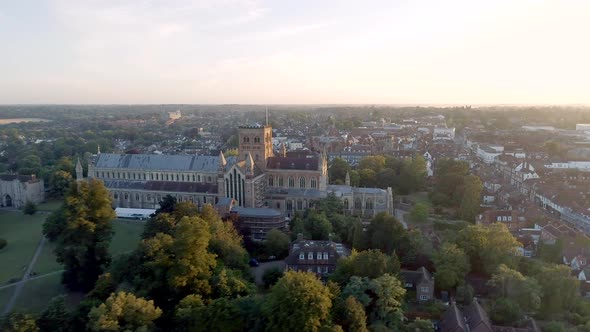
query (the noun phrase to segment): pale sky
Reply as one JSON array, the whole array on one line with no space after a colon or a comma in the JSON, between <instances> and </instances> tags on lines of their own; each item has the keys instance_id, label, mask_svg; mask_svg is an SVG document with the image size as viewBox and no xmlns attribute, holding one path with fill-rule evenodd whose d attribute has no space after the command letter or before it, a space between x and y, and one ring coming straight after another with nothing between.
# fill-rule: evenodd
<instances>
[{"instance_id":1,"label":"pale sky","mask_svg":"<svg viewBox=\"0 0 590 332\"><path fill-rule=\"evenodd\" d=\"M0 0L0 104L23 103L165 103L314 104L319 103L402 104L561 104L590 103L590 0L393 0L375 1L281 0L267 1L245 0L166 0L158 1L92 0Z\"/></svg>"}]
</instances>

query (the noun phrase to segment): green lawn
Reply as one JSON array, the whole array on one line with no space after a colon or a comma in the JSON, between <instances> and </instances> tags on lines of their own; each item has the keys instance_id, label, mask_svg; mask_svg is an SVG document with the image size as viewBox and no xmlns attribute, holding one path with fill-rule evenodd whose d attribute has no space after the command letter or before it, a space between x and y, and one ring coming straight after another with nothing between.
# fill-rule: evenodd
<instances>
[{"instance_id":1,"label":"green lawn","mask_svg":"<svg viewBox=\"0 0 590 332\"><path fill-rule=\"evenodd\" d=\"M63 204L63 200L48 200L45 202L41 203L37 205L37 209L40 211L56 211Z\"/></svg>"},{"instance_id":2,"label":"green lawn","mask_svg":"<svg viewBox=\"0 0 590 332\"><path fill-rule=\"evenodd\" d=\"M41 253L38 257L36 264L33 269L33 271L40 275L48 273L59 270L60 270L64 267L56 261L56 257L53 251L54 251L56 244L46 241L46 242Z\"/></svg>"},{"instance_id":3,"label":"green lawn","mask_svg":"<svg viewBox=\"0 0 590 332\"><path fill-rule=\"evenodd\" d=\"M1 264L0 275L0 285L6 283L13 278L21 278L41 238L42 230L42 225L47 215L40 214L32 216L25 215L21 212L16 212L0 211L0 238L6 239L8 244L4 249L0 250L0 260Z\"/></svg>"},{"instance_id":4,"label":"green lawn","mask_svg":"<svg viewBox=\"0 0 590 332\"><path fill-rule=\"evenodd\" d=\"M0 285L5 284L10 278L21 277L24 271L23 266L29 262L41 238L42 224L48 214L40 214L32 216L26 216L19 212L0 211L0 237L7 239L8 243L7 247L0 251L0 260L2 268L0 272ZM29 281L25 285L15 305L15 310L23 310L38 313L44 309L52 297L66 293L60 282L61 278L61 272ZM144 222L115 219L113 223L114 235L111 244L110 251L114 255L130 252L136 248L143 230ZM54 252L55 243L46 242L36 263L32 270L39 275L61 270L62 266L56 262ZM0 289L0 311L15 291L13 286L5 289ZM68 294L68 297L77 298L78 294Z\"/></svg>"},{"instance_id":5,"label":"green lawn","mask_svg":"<svg viewBox=\"0 0 590 332\"><path fill-rule=\"evenodd\" d=\"M54 297L65 293L65 290L61 283L61 273L57 273L55 274L28 281L24 286L20 295L15 304L14 309L16 311L25 311L35 313L40 313L45 309L50 300Z\"/></svg>"},{"instance_id":6,"label":"green lawn","mask_svg":"<svg viewBox=\"0 0 590 332\"><path fill-rule=\"evenodd\" d=\"M143 222L132 220L116 219L113 223L114 235L111 243L110 250L112 255L127 253L135 249L140 239L141 234L143 230L145 222Z\"/></svg>"}]
</instances>

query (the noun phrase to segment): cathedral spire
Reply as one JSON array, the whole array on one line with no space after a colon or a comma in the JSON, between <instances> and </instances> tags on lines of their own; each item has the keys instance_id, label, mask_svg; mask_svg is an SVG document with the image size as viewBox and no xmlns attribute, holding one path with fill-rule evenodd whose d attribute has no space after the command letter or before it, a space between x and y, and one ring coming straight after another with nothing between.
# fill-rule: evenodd
<instances>
[{"instance_id":1,"label":"cathedral spire","mask_svg":"<svg viewBox=\"0 0 590 332\"><path fill-rule=\"evenodd\" d=\"M100 146L101 145L97 144L97 155L100 155L101 153Z\"/></svg>"},{"instance_id":2,"label":"cathedral spire","mask_svg":"<svg viewBox=\"0 0 590 332\"><path fill-rule=\"evenodd\" d=\"M78 157L77 162L75 167L76 175L76 180L79 181L83 180L83 169L79 158Z\"/></svg>"},{"instance_id":3,"label":"cathedral spire","mask_svg":"<svg viewBox=\"0 0 590 332\"><path fill-rule=\"evenodd\" d=\"M224 167L228 164L227 163L226 159L222 151L220 149L219 160L219 167L222 168L220 167Z\"/></svg>"},{"instance_id":4,"label":"cathedral spire","mask_svg":"<svg viewBox=\"0 0 590 332\"><path fill-rule=\"evenodd\" d=\"M346 172L345 181L345 185L350 186L351 181L350 179L350 175L348 171Z\"/></svg>"},{"instance_id":5,"label":"cathedral spire","mask_svg":"<svg viewBox=\"0 0 590 332\"><path fill-rule=\"evenodd\" d=\"M250 152L249 151L246 160L246 166L248 170L253 171L254 167L254 161Z\"/></svg>"}]
</instances>

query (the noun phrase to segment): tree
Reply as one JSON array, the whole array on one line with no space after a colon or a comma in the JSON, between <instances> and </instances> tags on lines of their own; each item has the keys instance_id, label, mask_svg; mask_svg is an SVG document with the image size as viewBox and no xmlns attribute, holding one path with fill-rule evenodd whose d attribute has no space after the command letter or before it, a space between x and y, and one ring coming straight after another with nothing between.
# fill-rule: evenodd
<instances>
[{"instance_id":1,"label":"tree","mask_svg":"<svg viewBox=\"0 0 590 332\"><path fill-rule=\"evenodd\" d=\"M332 225L324 213L318 213L314 211L310 211L304 220L304 227L311 237L312 240L328 240L331 232L332 232Z\"/></svg>"},{"instance_id":2,"label":"tree","mask_svg":"<svg viewBox=\"0 0 590 332\"><path fill-rule=\"evenodd\" d=\"M91 331L148 331L154 326L153 321L162 316L162 310L155 306L152 300L146 300L129 293L123 292L119 292L111 295L105 302L94 308L90 312L88 326Z\"/></svg>"},{"instance_id":3,"label":"tree","mask_svg":"<svg viewBox=\"0 0 590 332\"><path fill-rule=\"evenodd\" d=\"M408 244L408 233L400 222L396 218L385 213L378 213L371 221L365 234L366 238L366 244L367 248L375 249L379 249L387 254L391 254L395 250L403 249L401 247L402 243ZM402 258L406 253L397 252Z\"/></svg>"},{"instance_id":4,"label":"tree","mask_svg":"<svg viewBox=\"0 0 590 332\"><path fill-rule=\"evenodd\" d=\"M445 290L449 290L464 283L465 276L470 270L469 258L462 249L460 249L457 245L449 243L444 243L440 249L433 257L433 261L436 271L435 276L435 280L439 288Z\"/></svg>"},{"instance_id":5,"label":"tree","mask_svg":"<svg viewBox=\"0 0 590 332\"><path fill-rule=\"evenodd\" d=\"M403 318L402 307L403 301L406 291L398 278L388 274L385 274L380 277L373 280L370 285L370 289L373 293L375 298L374 302L375 306L371 314L373 317L372 321L379 321L391 328L396 328Z\"/></svg>"},{"instance_id":6,"label":"tree","mask_svg":"<svg viewBox=\"0 0 590 332\"><path fill-rule=\"evenodd\" d=\"M221 268L215 273L211 281L214 289L214 295L218 297L235 298L233 297L245 296L253 292L254 286L243 279L241 271L224 268Z\"/></svg>"},{"instance_id":7,"label":"tree","mask_svg":"<svg viewBox=\"0 0 590 332\"><path fill-rule=\"evenodd\" d=\"M501 264L488 282L488 285L494 287L497 297L509 299L514 304L519 307L519 311L523 310L526 312L534 312L539 309L541 301L541 287L535 279L526 277L519 272L510 268L503 264Z\"/></svg>"},{"instance_id":8,"label":"tree","mask_svg":"<svg viewBox=\"0 0 590 332\"><path fill-rule=\"evenodd\" d=\"M565 326L563 322L553 321L551 321L543 327L543 332L565 332L566 330Z\"/></svg>"},{"instance_id":9,"label":"tree","mask_svg":"<svg viewBox=\"0 0 590 332\"><path fill-rule=\"evenodd\" d=\"M57 242L55 252L58 261L64 265L65 270L62 280L65 285L72 290L88 291L92 288L98 277L110 263L111 257L108 248L113 233L111 221L116 217L111 207L110 195L100 180L90 180L73 186L62 207L57 211L45 222L43 230L45 235Z\"/></svg>"},{"instance_id":10,"label":"tree","mask_svg":"<svg viewBox=\"0 0 590 332\"><path fill-rule=\"evenodd\" d=\"M379 250L373 249L359 252L353 250L350 256L342 258L338 261L335 273L334 273L332 278L341 284L345 284L351 276L375 278L387 273L392 274L398 273L400 269L400 264L396 255L388 256Z\"/></svg>"},{"instance_id":11,"label":"tree","mask_svg":"<svg viewBox=\"0 0 590 332\"><path fill-rule=\"evenodd\" d=\"M287 256L289 251L290 241L289 236L283 232L277 229L273 229L267 233L267 237L265 243L264 241L265 250L267 254L276 256L278 258L282 258Z\"/></svg>"},{"instance_id":12,"label":"tree","mask_svg":"<svg viewBox=\"0 0 590 332\"><path fill-rule=\"evenodd\" d=\"M366 315L364 307L355 297L350 296L345 299L344 305L344 313L343 326L347 331L354 332L368 332Z\"/></svg>"},{"instance_id":13,"label":"tree","mask_svg":"<svg viewBox=\"0 0 590 332\"><path fill-rule=\"evenodd\" d=\"M512 300L505 298L500 298L494 302L490 315L492 320L496 323L506 326L512 326L519 321L522 317L522 312L520 306Z\"/></svg>"},{"instance_id":14,"label":"tree","mask_svg":"<svg viewBox=\"0 0 590 332\"><path fill-rule=\"evenodd\" d=\"M284 274L284 273L280 268L276 267L275 268L271 268L264 271L262 278L265 288L269 288L277 282Z\"/></svg>"},{"instance_id":15,"label":"tree","mask_svg":"<svg viewBox=\"0 0 590 332\"><path fill-rule=\"evenodd\" d=\"M342 298L355 297L364 306L372 326L373 324L377 323L381 324L390 329L399 329L401 321L403 317L402 304L406 291L399 279L389 274L385 274L373 280L365 277L364 278L353 276L341 293Z\"/></svg>"},{"instance_id":16,"label":"tree","mask_svg":"<svg viewBox=\"0 0 590 332\"><path fill-rule=\"evenodd\" d=\"M358 171L359 177L359 186L362 187L376 187L377 185L377 175L372 169L366 168L365 169L361 169Z\"/></svg>"},{"instance_id":17,"label":"tree","mask_svg":"<svg viewBox=\"0 0 590 332\"><path fill-rule=\"evenodd\" d=\"M7 315L0 319L0 331L13 332L38 332L39 330L36 324L35 320L32 316L28 314L18 313L14 313Z\"/></svg>"},{"instance_id":18,"label":"tree","mask_svg":"<svg viewBox=\"0 0 590 332\"><path fill-rule=\"evenodd\" d=\"M562 263L563 259L562 255L563 249L563 243L561 239L557 239L554 244L548 244L543 241L539 241L537 248L537 257L538 257L545 262L549 263L558 264Z\"/></svg>"},{"instance_id":19,"label":"tree","mask_svg":"<svg viewBox=\"0 0 590 332\"><path fill-rule=\"evenodd\" d=\"M385 157L381 155L376 155L378 156L370 156L362 158L359 163L358 167L360 170L367 169L372 170L375 174L381 171L385 166L386 161Z\"/></svg>"},{"instance_id":20,"label":"tree","mask_svg":"<svg viewBox=\"0 0 590 332\"><path fill-rule=\"evenodd\" d=\"M68 324L69 316L68 312L65 306L65 296L57 296L52 299L45 310L41 315L37 321L37 325L41 332L63 332L70 331Z\"/></svg>"},{"instance_id":21,"label":"tree","mask_svg":"<svg viewBox=\"0 0 590 332\"><path fill-rule=\"evenodd\" d=\"M481 194L483 187L481 181L478 176L473 175L469 175L464 179L463 186L463 193L460 205L460 217L464 220L471 222L474 221L476 216L479 211L481 202Z\"/></svg>"},{"instance_id":22,"label":"tree","mask_svg":"<svg viewBox=\"0 0 590 332\"><path fill-rule=\"evenodd\" d=\"M196 314L195 323L188 330L197 332L218 331L226 331L230 332L234 331L238 332L243 330L242 322L237 316L239 317L239 309L236 305L236 302L223 297L214 300L206 306L200 307Z\"/></svg>"},{"instance_id":23,"label":"tree","mask_svg":"<svg viewBox=\"0 0 590 332\"><path fill-rule=\"evenodd\" d=\"M433 323L429 320L417 318L412 322L408 324L407 323L406 330L408 332L433 332L434 328Z\"/></svg>"},{"instance_id":24,"label":"tree","mask_svg":"<svg viewBox=\"0 0 590 332\"><path fill-rule=\"evenodd\" d=\"M42 167L41 163L41 159L36 155L28 155L20 159L17 163L18 171L20 174L31 175L38 175Z\"/></svg>"},{"instance_id":25,"label":"tree","mask_svg":"<svg viewBox=\"0 0 590 332\"><path fill-rule=\"evenodd\" d=\"M457 245L470 257L471 267L476 271L486 273L488 276L495 272L500 263L512 268L516 266L517 260L517 249L521 244L512 236L505 224L499 223L495 223L488 226L476 225L470 225L460 231L456 240Z\"/></svg>"},{"instance_id":26,"label":"tree","mask_svg":"<svg viewBox=\"0 0 590 332\"><path fill-rule=\"evenodd\" d=\"M332 301L330 292L313 273L307 272L302 272L288 271L272 288L264 305L263 310L267 317L268 321L267 330L272 331L284 331L288 330L305 331L318 331L323 324L329 320Z\"/></svg>"},{"instance_id":27,"label":"tree","mask_svg":"<svg viewBox=\"0 0 590 332\"><path fill-rule=\"evenodd\" d=\"M27 201L24 206L23 211L24 214L27 215L33 215L37 212L37 208L36 204L30 201Z\"/></svg>"},{"instance_id":28,"label":"tree","mask_svg":"<svg viewBox=\"0 0 590 332\"><path fill-rule=\"evenodd\" d=\"M209 290L209 279L212 274L212 268L216 266L215 255L208 252L207 250L211 236L208 226L204 220L198 217L183 217L176 226L174 232L174 238L170 246L170 255L168 259L172 258L175 260L168 271L168 283L174 288L181 288L186 287L197 294L202 293L207 293ZM160 253L156 253L156 262L158 262Z\"/></svg>"},{"instance_id":29,"label":"tree","mask_svg":"<svg viewBox=\"0 0 590 332\"><path fill-rule=\"evenodd\" d=\"M52 193L55 197L61 197L65 196L71 185L75 182L70 171L58 170L51 174L49 179L50 189Z\"/></svg>"},{"instance_id":30,"label":"tree","mask_svg":"<svg viewBox=\"0 0 590 332\"><path fill-rule=\"evenodd\" d=\"M555 314L567 309L571 309L575 305L575 301L579 295L579 282L576 278L571 276L571 271L569 267L564 265L557 265L549 264L542 267L540 273L534 277L542 288L541 308L540 312L544 315Z\"/></svg>"},{"instance_id":31,"label":"tree","mask_svg":"<svg viewBox=\"0 0 590 332\"><path fill-rule=\"evenodd\" d=\"M162 213L169 213L173 212L177 202L177 198L170 195L165 195L159 203L160 206L155 212L156 215Z\"/></svg>"},{"instance_id":32,"label":"tree","mask_svg":"<svg viewBox=\"0 0 590 332\"><path fill-rule=\"evenodd\" d=\"M329 174L330 182L334 184L337 180L340 183L344 183L346 175L346 173L350 171L350 167L348 163L344 160L340 158L334 158L330 164L329 169Z\"/></svg>"},{"instance_id":33,"label":"tree","mask_svg":"<svg viewBox=\"0 0 590 332\"><path fill-rule=\"evenodd\" d=\"M428 207L426 204L422 203L417 203L411 210L409 214L410 221L414 223L422 223L427 221L428 219Z\"/></svg>"}]
</instances>

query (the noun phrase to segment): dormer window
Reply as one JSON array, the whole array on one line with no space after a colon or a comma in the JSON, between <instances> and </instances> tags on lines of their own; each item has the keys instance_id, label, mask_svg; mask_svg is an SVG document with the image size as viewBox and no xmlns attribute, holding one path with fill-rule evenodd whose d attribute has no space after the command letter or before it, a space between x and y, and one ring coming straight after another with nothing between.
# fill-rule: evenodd
<instances>
[{"instance_id":1,"label":"dormer window","mask_svg":"<svg viewBox=\"0 0 590 332\"><path fill-rule=\"evenodd\" d=\"M308 254L308 258L309 260L313 260L313 252L309 252Z\"/></svg>"},{"instance_id":2,"label":"dormer window","mask_svg":"<svg viewBox=\"0 0 590 332\"><path fill-rule=\"evenodd\" d=\"M305 254L302 252L300 252L299 257L300 260L305 260Z\"/></svg>"},{"instance_id":3,"label":"dormer window","mask_svg":"<svg viewBox=\"0 0 590 332\"><path fill-rule=\"evenodd\" d=\"M324 252L323 254L323 258L324 260L328 260L329 254L328 256L328 252Z\"/></svg>"},{"instance_id":4,"label":"dormer window","mask_svg":"<svg viewBox=\"0 0 590 332\"><path fill-rule=\"evenodd\" d=\"M322 260L322 253L321 252L317 252L317 260Z\"/></svg>"}]
</instances>

